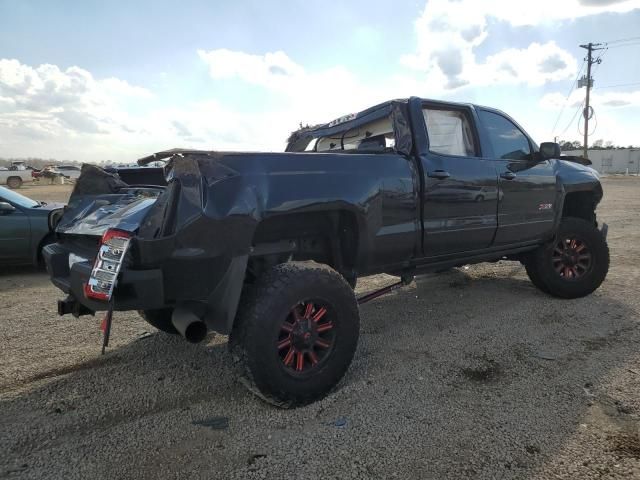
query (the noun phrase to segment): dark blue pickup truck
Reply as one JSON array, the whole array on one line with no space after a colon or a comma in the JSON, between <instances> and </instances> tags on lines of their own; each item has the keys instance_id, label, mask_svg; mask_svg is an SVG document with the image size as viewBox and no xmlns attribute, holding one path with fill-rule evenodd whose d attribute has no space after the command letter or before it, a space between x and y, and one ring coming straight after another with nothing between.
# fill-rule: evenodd
<instances>
[{"instance_id":1,"label":"dark blue pickup truck","mask_svg":"<svg viewBox=\"0 0 640 480\"><path fill-rule=\"evenodd\" d=\"M86 164L56 231L57 243L47 246L44 255L53 283L69 295L58 303L59 314L83 315L101 311L137 310L151 324L166 332L182 334L188 341L201 341L209 330L230 335L231 350L241 363L249 387L263 398L282 407L306 404L330 392L347 370L356 348L359 328L358 300L352 290L359 276L385 272L410 280L416 273L441 271L454 266L504 259L522 262L533 283L548 294L564 298L582 297L597 289L607 275L609 260L605 225L598 227L595 210L603 194L597 173L581 158L561 157L557 143L536 144L516 122L503 112L479 106L411 98L390 101L325 124L301 128L290 136L285 153L254 153L180 150L161 152L139 160L141 168L111 173ZM166 162L163 169L141 167L156 160Z\"/></svg>"}]
</instances>

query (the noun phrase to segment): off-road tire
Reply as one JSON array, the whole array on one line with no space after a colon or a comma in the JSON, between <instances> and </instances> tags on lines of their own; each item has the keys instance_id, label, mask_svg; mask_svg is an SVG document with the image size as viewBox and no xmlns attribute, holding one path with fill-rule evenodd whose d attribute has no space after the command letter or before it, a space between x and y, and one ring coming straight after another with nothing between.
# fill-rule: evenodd
<instances>
[{"instance_id":1,"label":"off-road tire","mask_svg":"<svg viewBox=\"0 0 640 480\"><path fill-rule=\"evenodd\" d=\"M350 273L348 274L343 274L343 276L352 289L355 290L355 289L357 285L358 278L356 274Z\"/></svg>"},{"instance_id":2,"label":"off-road tire","mask_svg":"<svg viewBox=\"0 0 640 480\"><path fill-rule=\"evenodd\" d=\"M229 348L237 364L242 383L251 391L267 402L283 408L290 408L308 404L324 397L339 383L350 365L357 346L359 331L359 315L357 302L353 291L343 276L326 265L310 262L288 262L274 267L265 273L242 295L237 317L229 341ZM331 348L323 352L318 351L318 356L323 355L317 363L311 365L310 353L303 357L308 370L293 371L282 357L288 346L284 351L280 347L283 323L292 320L295 325L294 310L310 304L326 306L326 316L316 324L323 322L331 323Z\"/></svg>"},{"instance_id":3,"label":"off-road tire","mask_svg":"<svg viewBox=\"0 0 640 480\"><path fill-rule=\"evenodd\" d=\"M173 325L171 319L173 311L170 307L166 309L149 310L143 311L138 311L139 315L148 323L152 326L161 331L170 334L180 334Z\"/></svg>"},{"instance_id":4,"label":"off-road tire","mask_svg":"<svg viewBox=\"0 0 640 480\"><path fill-rule=\"evenodd\" d=\"M546 293L561 298L577 298L585 296L596 290L603 282L607 274L609 266L609 250L605 239L594 224L579 218L567 217L562 220L557 233L558 240L540 247L532 253L525 265L527 273L533 284ZM562 239L576 239L584 245L590 256L589 267L576 278L564 278L554 267L553 259L554 249Z\"/></svg>"},{"instance_id":5,"label":"off-road tire","mask_svg":"<svg viewBox=\"0 0 640 480\"><path fill-rule=\"evenodd\" d=\"M23 183L22 179L21 178L16 176L12 176L7 178L7 186L11 189L17 189L21 187Z\"/></svg>"},{"instance_id":6,"label":"off-road tire","mask_svg":"<svg viewBox=\"0 0 640 480\"><path fill-rule=\"evenodd\" d=\"M538 270L536 266L536 256L532 253L527 255L523 262L526 272L532 284L537 288L543 292L548 294L549 292L547 286L545 285L540 277Z\"/></svg>"}]
</instances>

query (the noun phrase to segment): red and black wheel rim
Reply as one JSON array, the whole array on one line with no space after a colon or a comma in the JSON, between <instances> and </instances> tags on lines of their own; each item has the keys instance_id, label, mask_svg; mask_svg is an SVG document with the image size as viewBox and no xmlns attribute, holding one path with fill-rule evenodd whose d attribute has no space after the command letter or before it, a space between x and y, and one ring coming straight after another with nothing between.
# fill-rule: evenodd
<instances>
[{"instance_id":1,"label":"red and black wheel rim","mask_svg":"<svg viewBox=\"0 0 640 480\"><path fill-rule=\"evenodd\" d=\"M581 239L574 237L567 237L559 240L554 246L552 257L553 268L559 276L565 280L570 281L578 280L588 273L591 269L593 261L592 254L587 244Z\"/></svg>"},{"instance_id":2,"label":"red and black wheel rim","mask_svg":"<svg viewBox=\"0 0 640 480\"><path fill-rule=\"evenodd\" d=\"M334 346L336 333L335 319L333 313L333 309L322 301L308 300L293 306L281 325L276 347L279 356L283 367L290 374L304 374L316 369L327 360Z\"/></svg>"}]
</instances>

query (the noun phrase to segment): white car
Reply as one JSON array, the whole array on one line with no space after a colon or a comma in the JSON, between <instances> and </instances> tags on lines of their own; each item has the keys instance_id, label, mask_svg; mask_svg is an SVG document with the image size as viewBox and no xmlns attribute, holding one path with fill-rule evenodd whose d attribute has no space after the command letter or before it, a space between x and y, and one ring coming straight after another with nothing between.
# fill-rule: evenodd
<instances>
[{"instance_id":1,"label":"white car","mask_svg":"<svg viewBox=\"0 0 640 480\"><path fill-rule=\"evenodd\" d=\"M77 179L80 175L81 171L80 167L72 165L57 165L55 168L56 171L63 174L67 178L73 179Z\"/></svg>"}]
</instances>

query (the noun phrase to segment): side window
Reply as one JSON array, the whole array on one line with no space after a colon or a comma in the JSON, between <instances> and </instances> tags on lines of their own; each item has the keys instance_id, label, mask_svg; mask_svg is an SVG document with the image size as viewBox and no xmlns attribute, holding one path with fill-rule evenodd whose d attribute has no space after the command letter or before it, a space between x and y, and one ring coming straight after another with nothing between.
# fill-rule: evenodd
<instances>
[{"instance_id":1,"label":"side window","mask_svg":"<svg viewBox=\"0 0 640 480\"><path fill-rule=\"evenodd\" d=\"M476 156L476 149L470 123L465 113L461 111L424 108L423 113L425 119L429 141L429 148L431 152L448 155L461 156Z\"/></svg>"},{"instance_id":2,"label":"side window","mask_svg":"<svg viewBox=\"0 0 640 480\"><path fill-rule=\"evenodd\" d=\"M517 127L508 119L498 114L483 110L479 110L478 114L483 125L486 130L496 158L504 159L523 160L527 160L531 158L531 148L527 138L518 127Z\"/></svg>"}]
</instances>

